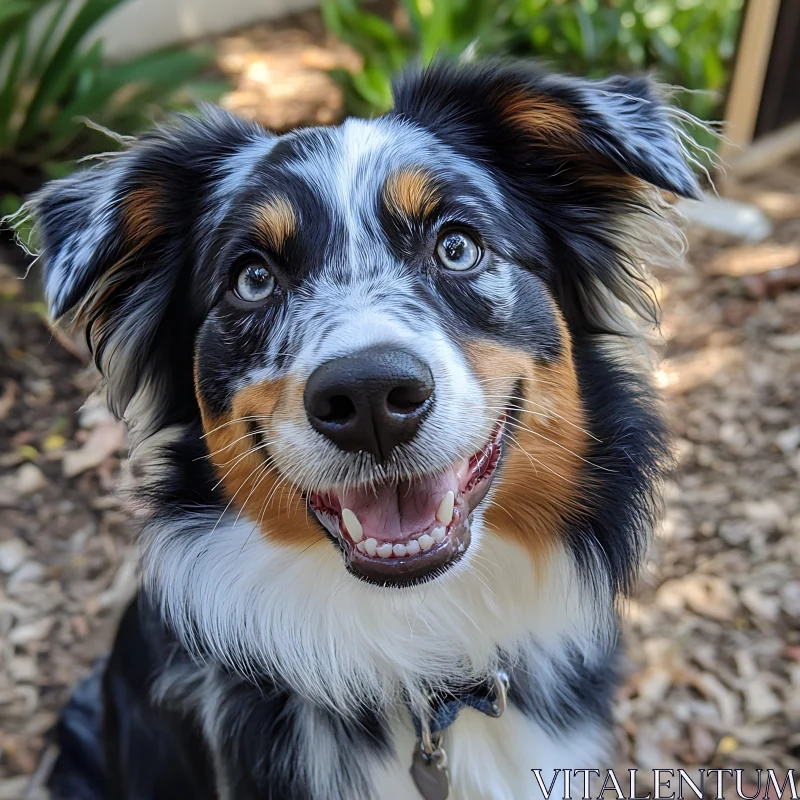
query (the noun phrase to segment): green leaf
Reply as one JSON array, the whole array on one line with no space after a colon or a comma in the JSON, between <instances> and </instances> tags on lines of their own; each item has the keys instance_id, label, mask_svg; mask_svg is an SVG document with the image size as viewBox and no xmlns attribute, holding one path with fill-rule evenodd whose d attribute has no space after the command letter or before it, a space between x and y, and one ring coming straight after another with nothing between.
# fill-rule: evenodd
<instances>
[{"instance_id":1,"label":"green leaf","mask_svg":"<svg viewBox=\"0 0 800 800\"><path fill-rule=\"evenodd\" d=\"M23 28L16 36L16 48L7 69L6 79L0 95L0 147L7 147L13 139L13 133L10 128L11 118L14 108L18 88L18 83L23 61L27 52L28 32L27 28Z\"/></svg>"},{"instance_id":2,"label":"green leaf","mask_svg":"<svg viewBox=\"0 0 800 800\"><path fill-rule=\"evenodd\" d=\"M56 123L52 115L60 115L58 101L67 94L80 95L81 90L86 91L86 85L91 79L87 77L87 73L97 72L102 60L102 42L96 41L87 52L72 59L66 66L63 72L53 80L46 95L48 99L52 96L52 102L42 108L37 115L39 123L28 131L39 132L45 126L49 132L48 137L49 141L46 152L51 152L59 147L66 146L67 142L58 142L58 136L60 132L53 127ZM25 122L20 133L20 143L23 147L27 142L25 135L26 131L26 126L31 118L31 107L29 106Z\"/></svg>"},{"instance_id":3,"label":"green leaf","mask_svg":"<svg viewBox=\"0 0 800 800\"><path fill-rule=\"evenodd\" d=\"M0 195L0 218L10 216L16 213L22 205L22 198L15 194L11 193L8 193Z\"/></svg>"},{"instance_id":4,"label":"green leaf","mask_svg":"<svg viewBox=\"0 0 800 800\"><path fill-rule=\"evenodd\" d=\"M47 26L44 30L40 40L39 45L31 63L30 70L30 74L37 74L40 70L54 33L61 23L70 5L70 0L61 0L52 13Z\"/></svg>"},{"instance_id":5,"label":"green leaf","mask_svg":"<svg viewBox=\"0 0 800 800\"><path fill-rule=\"evenodd\" d=\"M389 74L379 69L367 68L353 76L353 85L362 97L370 103L379 113L388 110L391 105L391 84Z\"/></svg>"},{"instance_id":6,"label":"green leaf","mask_svg":"<svg viewBox=\"0 0 800 800\"><path fill-rule=\"evenodd\" d=\"M703 61L703 68L705 88L710 89L718 89L724 86L726 75L724 66L718 54L714 50L709 50L704 54Z\"/></svg>"},{"instance_id":7,"label":"green leaf","mask_svg":"<svg viewBox=\"0 0 800 800\"><path fill-rule=\"evenodd\" d=\"M30 141L31 136L40 124L42 111L47 104L57 100L71 78L79 68L75 61L80 58L79 47L84 37L103 17L120 4L123 0L85 0L63 35L42 73L36 90L29 106L20 134L21 139Z\"/></svg>"},{"instance_id":8,"label":"green leaf","mask_svg":"<svg viewBox=\"0 0 800 800\"><path fill-rule=\"evenodd\" d=\"M50 177L67 173L73 168L74 158L94 147L107 148L107 143L79 120L83 116L125 134L140 130L151 122L153 116L166 107L185 107L198 100L217 98L225 86L218 81L192 81L210 65L213 55L209 50L169 50L149 54L121 64L110 65L104 60L102 41L91 38L98 21L126 0L0 0L0 147L4 159L33 168Z\"/></svg>"},{"instance_id":9,"label":"green leaf","mask_svg":"<svg viewBox=\"0 0 800 800\"><path fill-rule=\"evenodd\" d=\"M0 8L0 34L6 35L17 26L27 23L36 11L48 1L46 0L7 0Z\"/></svg>"},{"instance_id":10,"label":"green leaf","mask_svg":"<svg viewBox=\"0 0 800 800\"><path fill-rule=\"evenodd\" d=\"M596 37L591 15L579 5L575 10L577 21L580 29L582 50L582 55L586 62L592 62L596 59L597 55Z\"/></svg>"},{"instance_id":11,"label":"green leaf","mask_svg":"<svg viewBox=\"0 0 800 800\"><path fill-rule=\"evenodd\" d=\"M68 161L57 161L46 161L41 165L43 171L48 178L51 179L63 178L70 174L74 169L74 162L70 160Z\"/></svg>"},{"instance_id":12,"label":"green leaf","mask_svg":"<svg viewBox=\"0 0 800 800\"><path fill-rule=\"evenodd\" d=\"M116 119L123 115L132 116L143 121L144 111L153 100L175 93L194 75L210 64L213 55L209 50L186 51L171 49L153 54L148 54L126 63L105 68L95 79L85 93L77 93L74 99L60 112L51 129L54 138L66 136L72 130L80 130L77 117L85 117L113 127Z\"/></svg>"}]
</instances>

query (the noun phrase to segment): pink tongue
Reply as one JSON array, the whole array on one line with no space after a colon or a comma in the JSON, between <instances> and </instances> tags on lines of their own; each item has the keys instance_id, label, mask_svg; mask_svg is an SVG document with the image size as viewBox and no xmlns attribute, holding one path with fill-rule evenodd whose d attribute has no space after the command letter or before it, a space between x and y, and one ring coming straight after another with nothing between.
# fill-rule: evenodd
<instances>
[{"instance_id":1,"label":"pink tongue","mask_svg":"<svg viewBox=\"0 0 800 800\"><path fill-rule=\"evenodd\" d=\"M459 476L455 469L450 469L447 474L427 477L422 480L410 482L404 481L397 485L390 485L369 489L365 488L350 490L341 494L339 498L342 508L348 508L355 513L361 523L365 538L374 538L380 541L402 541L418 531L423 531L436 524L435 515L442 498L448 490L457 494L459 489Z\"/></svg>"}]
</instances>

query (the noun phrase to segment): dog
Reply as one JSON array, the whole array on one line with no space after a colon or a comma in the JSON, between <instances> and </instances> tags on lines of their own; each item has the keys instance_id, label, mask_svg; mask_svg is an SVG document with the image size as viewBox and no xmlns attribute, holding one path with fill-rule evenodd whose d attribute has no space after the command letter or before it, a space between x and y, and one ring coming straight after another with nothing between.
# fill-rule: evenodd
<instances>
[{"instance_id":1,"label":"dog","mask_svg":"<svg viewBox=\"0 0 800 800\"><path fill-rule=\"evenodd\" d=\"M380 117L275 135L213 107L155 130L88 168L47 185L28 203L37 231L51 316L85 330L113 411L129 423L131 451L123 492L142 529L142 586L120 626L102 677L102 746L92 783L72 796L155 799L337 798L511 800L541 796L557 770L611 767L611 703L619 674L617 601L630 590L660 508L659 486L671 463L668 432L640 350L637 319L654 322L658 309L643 264L674 255L677 232L662 194L699 196L681 118L648 78L589 81L552 74L536 65L492 62L469 65L438 64L402 76L394 85L394 109ZM64 797L80 758L66 745L56 795Z\"/></svg>"}]
</instances>

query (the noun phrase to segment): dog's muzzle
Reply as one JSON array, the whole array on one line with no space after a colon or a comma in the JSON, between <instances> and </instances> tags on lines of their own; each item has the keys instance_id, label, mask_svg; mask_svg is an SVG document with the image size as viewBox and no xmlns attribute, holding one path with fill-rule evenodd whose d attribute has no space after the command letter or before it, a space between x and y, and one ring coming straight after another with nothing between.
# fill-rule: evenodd
<instances>
[{"instance_id":1,"label":"dog's muzzle","mask_svg":"<svg viewBox=\"0 0 800 800\"><path fill-rule=\"evenodd\" d=\"M308 499L318 519L340 546L349 569L362 578L383 584L403 584L430 578L463 555L469 546L471 515L488 490L491 476L499 460L504 422L502 417L486 444L471 457L458 460L445 469L392 483L364 485L311 494ZM436 401L434 379L430 367L412 352L386 346L371 348L351 356L334 359L317 368L308 379L304 394L305 409L311 426L343 451L350 453L370 453L377 466L385 462L399 446L411 442Z\"/></svg>"}]
</instances>

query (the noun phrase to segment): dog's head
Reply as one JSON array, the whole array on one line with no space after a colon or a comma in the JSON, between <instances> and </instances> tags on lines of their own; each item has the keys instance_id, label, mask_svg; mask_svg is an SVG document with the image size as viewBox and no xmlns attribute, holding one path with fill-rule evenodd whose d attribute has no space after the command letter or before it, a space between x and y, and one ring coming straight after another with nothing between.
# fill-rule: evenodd
<instances>
[{"instance_id":1,"label":"dog's head","mask_svg":"<svg viewBox=\"0 0 800 800\"><path fill-rule=\"evenodd\" d=\"M113 406L143 437L170 424L200 420L225 503L259 526L261 536L299 552L326 537L335 540L351 573L379 584L401 584L434 577L469 553L478 530L496 530L535 553L547 548L593 495L586 381L610 379L602 374L582 375L574 354L575 344L609 329L619 305L647 309L638 259L637 226L657 212L654 187L690 197L699 191L684 156L674 118L645 79L619 79L593 83L546 75L533 68L496 65L462 68L440 66L400 81L393 112L372 121L350 119L338 127L305 129L278 137L215 110L142 137L122 154L45 188L32 203L41 231L47 296L53 314L85 326Z\"/></svg>"}]
</instances>

